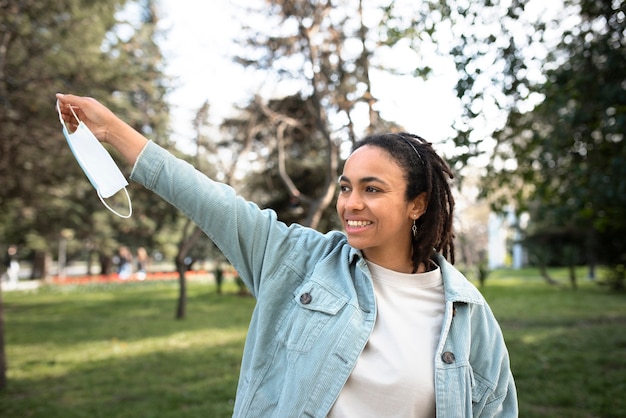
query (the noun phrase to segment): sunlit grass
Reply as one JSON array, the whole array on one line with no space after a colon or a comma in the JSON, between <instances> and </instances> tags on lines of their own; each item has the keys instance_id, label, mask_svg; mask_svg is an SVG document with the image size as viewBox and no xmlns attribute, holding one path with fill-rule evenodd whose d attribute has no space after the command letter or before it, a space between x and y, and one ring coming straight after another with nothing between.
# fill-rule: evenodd
<instances>
[{"instance_id":1,"label":"sunlit grass","mask_svg":"<svg viewBox=\"0 0 626 418\"><path fill-rule=\"evenodd\" d=\"M162 417L231 416L242 349L251 310L254 302L251 298L236 296L236 286L227 287L227 295L218 296L211 285L190 282L187 319L181 321L174 318L178 287L175 282L145 283L137 284L99 285L47 288L34 292L5 292L6 353L9 363L8 373L9 387L0 397L0 416L15 417L29 416L40 417Z\"/></svg>"},{"instance_id":2,"label":"sunlit grass","mask_svg":"<svg viewBox=\"0 0 626 418\"><path fill-rule=\"evenodd\" d=\"M549 286L541 279L537 270L528 269L519 271L519 275L513 270L498 271L489 276L486 287L482 290L500 321L511 356L511 361L519 393L521 417L626 417L626 330L626 294L612 292L587 278L583 273L586 269L578 269L578 290L570 288L567 269L552 269L549 274L561 283L561 287Z\"/></svg>"}]
</instances>

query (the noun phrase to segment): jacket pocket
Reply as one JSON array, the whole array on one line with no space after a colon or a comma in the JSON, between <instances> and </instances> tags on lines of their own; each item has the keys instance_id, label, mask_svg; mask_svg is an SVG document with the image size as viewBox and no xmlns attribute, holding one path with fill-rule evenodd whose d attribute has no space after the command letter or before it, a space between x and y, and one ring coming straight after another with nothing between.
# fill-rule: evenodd
<instances>
[{"instance_id":1,"label":"jacket pocket","mask_svg":"<svg viewBox=\"0 0 626 418\"><path fill-rule=\"evenodd\" d=\"M348 301L347 297L336 292L312 280L305 283L294 292L291 304L277 324L275 329L278 342L284 345L288 350L296 352L308 352L319 338L322 331L331 319L335 318Z\"/></svg>"},{"instance_id":2,"label":"jacket pocket","mask_svg":"<svg viewBox=\"0 0 626 418\"><path fill-rule=\"evenodd\" d=\"M473 409L475 413L483 410L489 396L493 392L494 388L493 383L488 380L484 378L479 374L472 370L474 383L472 386L472 397Z\"/></svg>"}]
</instances>

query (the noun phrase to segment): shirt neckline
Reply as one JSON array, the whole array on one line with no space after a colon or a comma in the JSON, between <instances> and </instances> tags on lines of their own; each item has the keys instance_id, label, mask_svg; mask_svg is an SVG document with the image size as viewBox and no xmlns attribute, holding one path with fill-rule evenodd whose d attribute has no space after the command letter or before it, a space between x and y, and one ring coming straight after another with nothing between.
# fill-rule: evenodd
<instances>
[{"instance_id":1,"label":"shirt neckline","mask_svg":"<svg viewBox=\"0 0 626 418\"><path fill-rule=\"evenodd\" d=\"M388 269L367 260L366 262L371 274L372 279L380 283L397 287L418 288L427 288L439 286L443 284L443 280L440 267L436 265L434 269L432 270L421 273L403 273Z\"/></svg>"}]
</instances>

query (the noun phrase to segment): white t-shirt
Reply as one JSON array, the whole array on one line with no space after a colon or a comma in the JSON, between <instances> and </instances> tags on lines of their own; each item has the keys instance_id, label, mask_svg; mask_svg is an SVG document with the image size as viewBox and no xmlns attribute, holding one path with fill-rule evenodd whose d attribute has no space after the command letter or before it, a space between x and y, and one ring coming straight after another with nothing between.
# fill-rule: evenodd
<instances>
[{"instance_id":1,"label":"white t-shirt","mask_svg":"<svg viewBox=\"0 0 626 418\"><path fill-rule=\"evenodd\" d=\"M377 317L373 332L351 375L330 412L329 418L357 417L361 418L374 417L379 418L402 417L435 417L434 370L434 357L441 331L445 306L443 283L440 267L426 273L410 274L399 273L368 262L372 275L377 304Z\"/></svg>"}]
</instances>

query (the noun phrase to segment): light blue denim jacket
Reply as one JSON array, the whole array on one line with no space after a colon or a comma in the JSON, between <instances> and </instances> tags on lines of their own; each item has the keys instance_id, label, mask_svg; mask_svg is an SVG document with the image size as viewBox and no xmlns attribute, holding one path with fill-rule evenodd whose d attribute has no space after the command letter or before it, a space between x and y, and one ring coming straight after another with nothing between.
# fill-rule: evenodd
<instances>
[{"instance_id":1,"label":"light blue denim jacket","mask_svg":"<svg viewBox=\"0 0 626 418\"><path fill-rule=\"evenodd\" d=\"M223 251L257 300L246 339L234 411L235 417L325 417L333 405L350 374L372 331L376 316L376 303L370 274L360 251L350 247L344 234L339 232L322 233L297 225L287 226L279 221L273 211L263 210L237 196L231 187L212 181L185 162L175 158L151 142L143 149L130 177L155 192L189 216ZM502 333L490 309L477 289L439 255L435 260L442 270L446 302L444 323L434 362L437 417L501 416L517 417L516 390Z\"/></svg>"}]
</instances>

